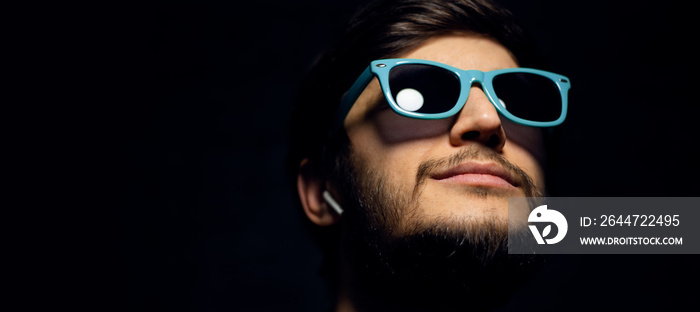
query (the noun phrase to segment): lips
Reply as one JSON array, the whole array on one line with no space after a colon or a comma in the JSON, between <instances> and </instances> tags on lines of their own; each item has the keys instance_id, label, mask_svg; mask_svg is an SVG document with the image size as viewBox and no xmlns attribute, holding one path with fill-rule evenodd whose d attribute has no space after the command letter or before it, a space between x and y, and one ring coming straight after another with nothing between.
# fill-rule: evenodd
<instances>
[{"instance_id":1,"label":"lips","mask_svg":"<svg viewBox=\"0 0 700 312\"><path fill-rule=\"evenodd\" d=\"M481 186L511 188L520 186L516 178L506 169L494 163L486 163L468 162L443 171L439 171L432 175L431 178L439 181Z\"/></svg>"}]
</instances>

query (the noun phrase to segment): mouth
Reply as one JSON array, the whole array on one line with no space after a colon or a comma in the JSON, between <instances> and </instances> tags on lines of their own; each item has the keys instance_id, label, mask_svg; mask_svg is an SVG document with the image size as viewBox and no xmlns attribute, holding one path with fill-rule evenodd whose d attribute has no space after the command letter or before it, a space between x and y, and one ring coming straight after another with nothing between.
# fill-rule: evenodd
<instances>
[{"instance_id":1,"label":"mouth","mask_svg":"<svg viewBox=\"0 0 700 312\"><path fill-rule=\"evenodd\" d=\"M451 183L474 186L504 188L508 189L512 188L516 188L521 185L514 176L506 169L494 163L488 163L468 162L451 168L446 170L438 171L430 177L435 180L446 183Z\"/></svg>"}]
</instances>

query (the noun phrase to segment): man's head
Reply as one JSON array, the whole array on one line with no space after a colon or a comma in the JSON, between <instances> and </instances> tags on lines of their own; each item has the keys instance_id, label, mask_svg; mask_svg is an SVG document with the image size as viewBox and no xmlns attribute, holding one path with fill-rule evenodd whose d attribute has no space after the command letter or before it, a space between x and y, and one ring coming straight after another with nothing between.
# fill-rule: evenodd
<instances>
[{"instance_id":1,"label":"man's head","mask_svg":"<svg viewBox=\"0 0 700 312\"><path fill-rule=\"evenodd\" d=\"M337 243L345 281L341 288L356 306L363 300L377 304L367 292L375 286L409 286L413 290L401 294L413 293L416 285L428 286L444 295L480 288L475 283L498 284L497 274L517 274L511 268L523 265L522 261L513 262L503 251L506 245L508 197L538 196L544 191L543 146L540 129L518 124L504 117L487 95L485 83L473 83L462 108L452 116L438 119L419 119L402 116L390 107L378 80L374 77L353 102L337 132L333 123L341 98L372 60L388 58L406 58L433 61L463 70L489 71L520 67L539 67L529 42L507 12L486 1L436 1L381 1L371 5L354 18L345 35L318 63L302 91L294 122L292 164L297 166L297 188L305 214L311 222L319 226L334 225L341 236L332 242ZM323 195L327 191L344 209L342 216L336 213Z\"/></svg>"}]
</instances>

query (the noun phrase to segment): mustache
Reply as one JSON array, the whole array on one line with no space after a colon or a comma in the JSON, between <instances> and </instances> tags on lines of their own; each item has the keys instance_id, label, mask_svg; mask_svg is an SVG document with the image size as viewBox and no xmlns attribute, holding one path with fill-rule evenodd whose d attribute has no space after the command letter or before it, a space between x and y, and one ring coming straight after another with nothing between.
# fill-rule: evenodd
<instances>
[{"instance_id":1,"label":"mustache","mask_svg":"<svg viewBox=\"0 0 700 312\"><path fill-rule=\"evenodd\" d=\"M537 192L532 177L518 166L512 163L492 149L482 148L473 145L468 147L464 147L454 154L446 157L434 159L429 159L421 163L418 168L416 175L416 181L414 189L414 196L420 186L424 184L427 178L437 171L451 168L457 166L467 159L485 161L491 161L507 170L516 180L515 182L522 187L527 197L534 197Z\"/></svg>"}]
</instances>

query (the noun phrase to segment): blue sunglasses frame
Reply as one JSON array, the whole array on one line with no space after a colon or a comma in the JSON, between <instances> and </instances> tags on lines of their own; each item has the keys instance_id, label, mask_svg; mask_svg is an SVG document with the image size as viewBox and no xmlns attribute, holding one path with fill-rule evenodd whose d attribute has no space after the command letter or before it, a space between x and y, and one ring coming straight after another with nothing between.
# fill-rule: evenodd
<instances>
[{"instance_id":1,"label":"blue sunglasses frame","mask_svg":"<svg viewBox=\"0 0 700 312\"><path fill-rule=\"evenodd\" d=\"M383 59L372 61L343 97L337 111L334 129L339 129L343 124L348 113L360 95L375 76L378 78L383 93L390 107L398 114L407 117L419 119L441 119L450 117L458 113L466 103L471 86L475 82L480 83L484 93L500 114L512 121L519 124L535 127L550 127L560 125L566 117L568 104L568 91L570 87L570 80L565 76L541 70L529 68L514 68L502 69L485 72L474 70L463 70L444 64L428 60L416 59L397 58L395 59ZM458 77L461 85L461 89L459 97L453 108L446 112L431 114L421 113L404 110L393 99L389 85L389 73L393 67L408 64L418 64L435 66L450 71ZM505 73L527 73L536 74L548 78L554 82L560 91L562 103L561 115L555 121L533 121L520 118L508 112L495 95L495 91L492 82L494 77Z\"/></svg>"}]
</instances>

